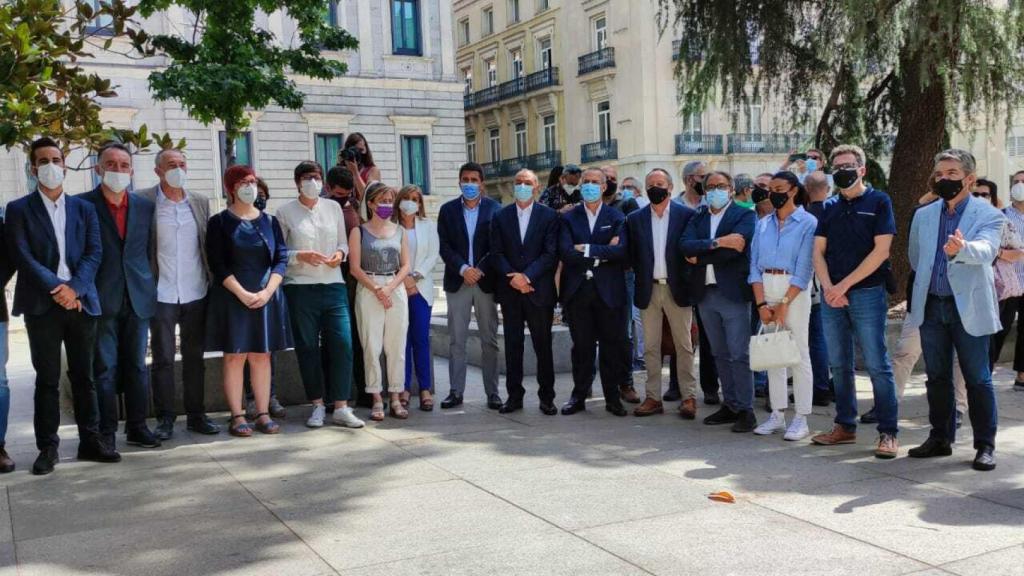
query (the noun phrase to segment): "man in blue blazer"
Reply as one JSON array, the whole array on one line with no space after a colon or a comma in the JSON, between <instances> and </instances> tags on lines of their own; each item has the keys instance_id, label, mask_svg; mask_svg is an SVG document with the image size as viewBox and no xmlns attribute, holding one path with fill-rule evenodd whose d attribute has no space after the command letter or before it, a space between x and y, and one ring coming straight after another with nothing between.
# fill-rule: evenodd
<instances>
[{"instance_id":1,"label":"man in blue blazer","mask_svg":"<svg viewBox=\"0 0 1024 576\"><path fill-rule=\"evenodd\" d=\"M671 175L663 169L654 169L646 177L645 184L650 204L630 214L627 219L629 253L635 280L635 305L641 309L644 329L644 358L647 369L646 397L643 403L633 411L635 416L646 416L663 412L662 395L662 330L663 318L668 320L672 335L682 398L679 410L682 418L693 420L696 416L696 379L693 344L691 340L692 310L688 284L688 265L683 256L678 242L695 211L680 203L671 201L673 183Z\"/></svg>"},{"instance_id":2,"label":"man in blue blazer","mask_svg":"<svg viewBox=\"0 0 1024 576\"><path fill-rule=\"evenodd\" d=\"M459 175L461 196L442 205L438 219L438 231L441 257L445 264L443 286L447 297L449 337L449 365L450 393L441 404L442 410L462 405L465 388L467 364L467 344L471 313L475 311L482 351L481 366L488 408L498 410L503 405L498 392L498 348L497 337L498 317L493 292L496 280L490 255L490 230L491 220L501 207L499 203L483 195L484 179L483 168L478 164L470 162L460 167Z\"/></svg>"},{"instance_id":3,"label":"man in blue blazer","mask_svg":"<svg viewBox=\"0 0 1024 576\"><path fill-rule=\"evenodd\" d=\"M95 375L100 418L100 432L108 446L114 446L118 422L117 401L119 379L125 399L125 430L128 444L148 448L160 447L160 442L145 424L149 408L149 389L148 372L145 361L149 322L156 310L156 280L151 269L150 250L154 202L128 191L132 176L132 155L126 147L118 143L109 143L100 150L95 168L102 181L96 189L81 195L82 199L92 204L98 217L102 250L102 258L96 280L102 313L98 321L95 366Z\"/></svg>"},{"instance_id":4,"label":"man in blue blazer","mask_svg":"<svg viewBox=\"0 0 1024 576\"><path fill-rule=\"evenodd\" d=\"M680 243L681 250L693 267L690 284L690 296L697 305L721 382L724 402L720 410L704 419L704 424L713 425L731 423L733 432L750 433L757 425L753 409L753 379L749 364L750 316L752 293L746 279L749 274L749 248L756 221L754 212L735 203L732 199L734 192L731 176L724 172L711 172L705 179L706 205L700 207L687 225Z\"/></svg>"},{"instance_id":5,"label":"man in blue blazer","mask_svg":"<svg viewBox=\"0 0 1024 576\"><path fill-rule=\"evenodd\" d=\"M78 198L64 195L63 183L66 172L61 147L50 138L40 138L31 144L29 154L32 170L39 183L37 191L9 203L6 209L5 230L8 250L18 273L13 310L15 316L24 315L33 365L36 375L34 428L39 455L32 468L33 474L41 475L51 473L58 460L60 413L59 385L61 374L61 344L65 347L80 441L78 459L105 462L120 462L120 454L102 441L98 432L97 402L93 376L93 351L96 335L96 318L101 312L94 281L100 264L102 250L97 216L92 205Z\"/></svg>"},{"instance_id":6,"label":"man in blue blazer","mask_svg":"<svg viewBox=\"0 0 1024 576\"><path fill-rule=\"evenodd\" d=\"M592 168L583 172L581 190L583 202L562 216L559 237L559 254L563 263L560 284L560 298L566 310L573 344L572 360L574 386L570 400L562 407L562 414L568 415L585 410L585 401L591 386L598 344L602 351L599 358L601 380L607 411L617 416L627 415L620 401L619 385L627 379L630 367L628 347L622 345L628 304L625 287L626 234L625 217L622 212L604 205L602 199L607 183L605 174L600 169Z\"/></svg>"},{"instance_id":7,"label":"man in blue blazer","mask_svg":"<svg viewBox=\"0 0 1024 576\"><path fill-rule=\"evenodd\" d=\"M491 255L496 277L496 297L501 307L504 325L507 400L498 412L509 413L522 409L525 390L522 384L523 376L524 329L528 326L537 364L536 374L541 412L547 415L556 415L552 339L553 312L557 296L554 278L558 260L557 248L559 217L556 211L538 203L535 199L540 190L539 181L534 171L524 169L516 174L514 184L515 202L501 209L491 222Z\"/></svg>"},{"instance_id":8,"label":"man in blue blazer","mask_svg":"<svg viewBox=\"0 0 1024 576\"><path fill-rule=\"evenodd\" d=\"M988 357L990 337L1001 329L992 264L999 255L1002 231L1007 218L987 200L971 197L977 179L975 158L965 150L949 149L936 156L932 185L935 192L942 200L918 209L912 223L909 248L910 263L915 273L910 321L913 327L920 327L921 343L927 374L927 393L931 431L928 439L920 446L909 451L909 457L924 458L951 455L955 431L955 398L952 373L955 351L964 376L976 452L973 466L975 470L988 471L995 469L994 446L997 427L997 410Z\"/></svg>"}]
</instances>

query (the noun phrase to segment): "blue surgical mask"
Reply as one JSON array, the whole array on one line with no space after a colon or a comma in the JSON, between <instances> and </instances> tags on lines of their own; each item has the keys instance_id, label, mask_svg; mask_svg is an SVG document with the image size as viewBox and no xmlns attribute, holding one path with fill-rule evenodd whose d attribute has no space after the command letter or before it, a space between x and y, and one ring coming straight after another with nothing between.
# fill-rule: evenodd
<instances>
[{"instance_id":1,"label":"blue surgical mask","mask_svg":"<svg viewBox=\"0 0 1024 576\"><path fill-rule=\"evenodd\" d=\"M805 165L807 173L812 173L816 171L818 167L816 160L812 159L808 159L805 161Z\"/></svg>"},{"instance_id":2,"label":"blue surgical mask","mask_svg":"<svg viewBox=\"0 0 1024 576\"><path fill-rule=\"evenodd\" d=\"M712 209L719 210L728 204L730 199L729 196L729 190L726 188L715 188L711 189L708 189L706 193L706 198L709 205Z\"/></svg>"},{"instance_id":3,"label":"blue surgical mask","mask_svg":"<svg viewBox=\"0 0 1024 576\"><path fill-rule=\"evenodd\" d=\"M528 184L516 184L514 187L514 195L516 200L520 202L525 202L531 200L533 197L533 187Z\"/></svg>"},{"instance_id":4,"label":"blue surgical mask","mask_svg":"<svg viewBox=\"0 0 1024 576\"><path fill-rule=\"evenodd\" d=\"M463 183L460 185L462 196L467 200L471 201L477 199L480 195L480 185L476 183Z\"/></svg>"},{"instance_id":5,"label":"blue surgical mask","mask_svg":"<svg viewBox=\"0 0 1024 576\"><path fill-rule=\"evenodd\" d=\"M627 201L633 198L634 196L633 190L630 188L623 188L621 191L621 197L623 201Z\"/></svg>"},{"instance_id":6,"label":"blue surgical mask","mask_svg":"<svg viewBox=\"0 0 1024 576\"><path fill-rule=\"evenodd\" d=\"M600 200L602 195L600 185L593 183L584 183L580 188L581 194L585 203L592 203Z\"/></svg>"}]
</instances>

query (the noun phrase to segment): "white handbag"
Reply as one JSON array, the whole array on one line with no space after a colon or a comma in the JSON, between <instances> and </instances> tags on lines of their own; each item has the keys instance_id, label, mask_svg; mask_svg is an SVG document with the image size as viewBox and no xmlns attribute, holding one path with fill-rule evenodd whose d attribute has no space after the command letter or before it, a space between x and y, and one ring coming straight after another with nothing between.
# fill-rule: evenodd
<instances>
[{"instance_id":1,"label":"white handbag","mask_svg":"<svg viewBox=\"0 0 1024 576\"><path fill-rule=\"evenodd\" d=\"M759 372L771 369L785 368L799 364L801 360L800 351L791 331L781 327L768 332L763 324L757 334L751 337L749 348L749 359L750 369L755 372Z\"/></svg>"}]
</instances>

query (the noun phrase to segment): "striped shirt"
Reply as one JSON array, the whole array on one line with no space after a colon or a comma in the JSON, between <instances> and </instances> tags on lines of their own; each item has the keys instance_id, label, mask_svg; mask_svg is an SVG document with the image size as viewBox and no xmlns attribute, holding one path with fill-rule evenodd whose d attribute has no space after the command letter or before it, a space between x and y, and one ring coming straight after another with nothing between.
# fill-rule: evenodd
<instances>
[{"instance_id":1,"label":"striped shirt","mask_svg":"<svg viewBox=\"0 0 1024 576\"><path fill-rule=\"evenodd\" d=\"M949 258L945 252L944 247L949 237L955 234L968 202L967 200L962 200L954 209L953 214L949 213L947 206L944 202L940 215L936 254L930 284L929 293L936 296L945 297L953 296L953 292L948 280L948 264Z\"/></svg>"},{"instance_id":2,"label":"striped shirt","mask_svg":"<svg viewBox=\"0 0 1024 576\"><path fill-rule=\"evenodd\" d=\"M1009 222L1018 234L1024 237L1024 212L1019 211L1015 206L1011 205L1006 208L1003 211ZM1024 260L1013 263L1013 266L1019 278L1024 282Z\"/></svg>"}]
</instances>

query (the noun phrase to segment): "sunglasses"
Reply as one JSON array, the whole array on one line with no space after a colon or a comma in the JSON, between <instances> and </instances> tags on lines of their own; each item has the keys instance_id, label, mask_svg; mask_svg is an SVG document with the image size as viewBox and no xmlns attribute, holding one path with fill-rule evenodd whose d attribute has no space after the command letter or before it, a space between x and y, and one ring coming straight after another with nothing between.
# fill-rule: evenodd
<instances>
[{"instance_id":1,"label":"sunglasses","mask_svg":"<svg viewBox=\"0 0 1024 576\"><path fill-rule=\"evenodd\" d=\"M982 198L986 198L986 199L990 198L990 194L986 192L974 192L972 195L975 197Z\"/></svg>"}]
</instances>

